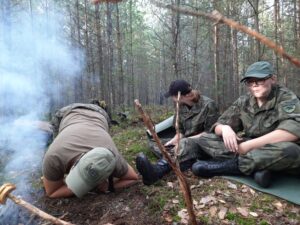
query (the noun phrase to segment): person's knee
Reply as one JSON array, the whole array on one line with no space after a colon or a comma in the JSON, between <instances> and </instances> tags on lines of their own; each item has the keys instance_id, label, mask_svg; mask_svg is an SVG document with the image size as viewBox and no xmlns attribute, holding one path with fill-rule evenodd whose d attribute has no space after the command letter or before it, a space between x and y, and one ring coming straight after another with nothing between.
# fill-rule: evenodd
<instances>
[{"instance_id":1,"label":"person's knee","mask_svg":"<svg viewBox=\"0 0 300 225\"><path fill-rule=\"evenodd\" d=\"M289 143L283 148L283 152L282 153L285 158L290 159L296 159L300 158L300 148L297 144L293 143Z\"/></svg>"}]
</instances>

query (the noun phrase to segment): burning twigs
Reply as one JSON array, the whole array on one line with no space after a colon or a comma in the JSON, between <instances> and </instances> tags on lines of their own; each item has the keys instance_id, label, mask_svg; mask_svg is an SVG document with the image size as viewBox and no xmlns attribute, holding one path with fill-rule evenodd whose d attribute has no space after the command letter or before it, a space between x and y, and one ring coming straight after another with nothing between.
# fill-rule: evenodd
<instances>
[{"instance_id":1,"label":"burning twigs","mask_svg":"<svg viewBox=\"0 0 300 225\"><path fill-rule=\"evenodd\" d=\"M154 127L149 116L144 112L141 105L138 100L135 100L135 104L137 109L141 115L145 125L149 130L151 134L158 146L165 159L166 159L171 167L175 173L179 181L180 187L183 193L183 195L186 205L189 216L189 223L193 225L197 225L197 223L193 208L193 204L192 200L191 193L189 186L184 176L180 170L176 165L176 164L172 159L161 142L159 138L154 129ZM180 93L179 96L180 98Z\"/></svg>"},{"instance_id":2,"label":"burning twigs","mask_svg":"<svg viewBox=\"0 0 300 225\"><path fill-rule=\"evenodd\" d=\"M265 36L260 33L245 26L233 20L229 19L225 17L219 12L215 10L210 14L211 13L206 13L199 11L191 10L186 8L182 8L171 5L166 5L156 1L153 1L158 7L170 9L174 11L179 12L183 14L188 15L199 17L205 17L218 23L223 23L229 26L234 29L241 31L255 38L259 41L275 51L275 53L285 58L298 67L300 67L300 60L290 55L285 52L282 46L278 46L275 42L269 39Z\"/></svg>"},{"instance_id":3,"label":"burning twigs","mask_svg":"<svg viewBox=\"0 0 300 225\"><path fill-rule=\"evenodd\" d=\"M5 204L7 199L8 198L9 198L15 203L27 209L32 213L35 214L44 219L51 222L51 223L61 225L72 225L72 223L66 222L51 215L50 215L39 209L27 202L11 194L10 193L17 188L16 187L14 184L8 183L4 183L0 188L0 204Z\"/></svg>"}]
</instances>

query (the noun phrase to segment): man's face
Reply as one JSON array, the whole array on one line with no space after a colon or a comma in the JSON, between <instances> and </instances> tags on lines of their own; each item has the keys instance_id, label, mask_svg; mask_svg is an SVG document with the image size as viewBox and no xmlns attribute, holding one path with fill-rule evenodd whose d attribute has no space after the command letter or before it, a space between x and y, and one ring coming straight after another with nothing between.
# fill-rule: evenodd
<instances>
[{"instance_id":1,"label":"man's face","mask_svg":"<svg viewBox=\"0 0 300 225\"><path fill-rule=\"evenodd\" d=\"M260 79L258 78L248 78L245 82L245 84L248 88L250 92L255 98L259 99L263 99L267 98L270 93L272 86L275 82L275 80L274 76L268 76L268 77Z\"/></svg>"},{"instance_id":2,"label":"man's face","mask_svg":"<svg viewBox=\"0 0 300 225\"><path fill-rule=\"evenodd\" d=\"M188 95L181 95L180 99L179 104L185 104L190 105L192 104L191 99L191 98L190 94L186 94ZM177 96L172 96L172 99L175 104L177 101Z\"/></svg>"}]
</instances>

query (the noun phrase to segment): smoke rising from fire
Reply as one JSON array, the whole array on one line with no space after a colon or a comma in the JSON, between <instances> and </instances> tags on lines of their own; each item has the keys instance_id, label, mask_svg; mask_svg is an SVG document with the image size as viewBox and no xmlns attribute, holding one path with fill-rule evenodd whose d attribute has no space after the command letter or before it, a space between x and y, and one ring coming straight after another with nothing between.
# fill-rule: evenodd
<instances>
[{"instance_id":1,"label":"smoke rising from fire","mask_svg":"<svg viewBox=\"0 0 300 225\"><path fill-rule=\"evenodd\" d=\"M47 133L37 129L37 121L46 119L50 109L74 101L70 96L67 103L62 97L67 91L72 91L74 80L80 73L84 61L82 52L67 41L64 17L63 17L53 9L43 9L41 3L32 14L28 12L28 8L23 8L27 5L13 5L10 0L3 0L0 9L0 120L0 185L4 182L12 182L16 184L17 190L13 192L26 197L32 188L32 174L40 170L42 160L47 140ZM11 203L4 207L0 205L0 221L10 220L10 224L18 223L17 218L12 219L10 215L13 207Z\"/></svg>"}]
</instances>

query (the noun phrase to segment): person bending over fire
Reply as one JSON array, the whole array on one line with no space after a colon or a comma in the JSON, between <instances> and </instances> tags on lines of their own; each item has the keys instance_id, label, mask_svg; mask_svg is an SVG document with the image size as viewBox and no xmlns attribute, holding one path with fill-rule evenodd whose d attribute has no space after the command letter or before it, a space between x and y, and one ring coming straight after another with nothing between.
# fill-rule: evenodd
<instances>
[{"instance_id":1,"label":"person bending over fire","mask_svg":"<svg viewBox=\"0 0 300 225\"><path fill-rule=\"evenodd\" d=\"M130 186L138 180L138 176L132 167L130 166L119 152L108 132L109 128L109 118L106 112L102 108L95 104L87 104L75 103L58 110L52 120L55 138L46 153L43 160L43 182L47 196L51 198L69 197L74 195L78 197L82 197L90 191L95 189L103 192L112 191Z\"/></svg>"}]
</instances>

